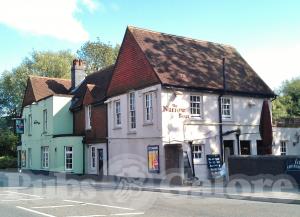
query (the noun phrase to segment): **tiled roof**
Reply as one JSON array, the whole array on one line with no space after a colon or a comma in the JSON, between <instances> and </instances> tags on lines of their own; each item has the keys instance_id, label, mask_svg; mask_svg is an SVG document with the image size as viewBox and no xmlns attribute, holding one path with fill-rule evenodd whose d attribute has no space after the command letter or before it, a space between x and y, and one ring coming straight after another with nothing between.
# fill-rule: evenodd
<instances>
[{"instance_id":1,"label":"tiled roof","mask_svg":"<svg viewBox=\"0 0 300 217\"><path fill-rule=\"evenodd\" d=\"M168 34L161 33L134 27L128 27L128 31L130 31L156 73L162 84L174 86L192 88L214 90L223 90L223 77L222 73L223 69L222 59L225 58L226 84L227 90L230 92L257 94L269 96L274 96L273 92L234 48L230 46L204 41L197 40Z\"/></svg>"},{"instance_id":2,"label":"tiled roof","mask_svg":"<svg viewBox=\"0 0 300 217\"><path fill-rule=\"evenodd\" d=\"M30 76L27 83L27 88L24 97L23 103L23 107L32 103L32 102L36 102L50 96L55 95L65 95L69 94L69 90L71 86L71 81L68 79L53 78L36 76Z\"/></svg>"},{"instance_id":3,"label":"tiled roof","mask_svg":"<svg viewBox=\"0 0 300 217\"><path fill-rule=\"evenodd\" d=\"M93 98L93 103L98 102L102 101L100 100L105 100L106 96L106 92L113 72L114 66L115 65L113 65L106 68L88 75L85 79L74 92L71 93L74 95L72 102L71 109L74 109L81 106L87 89L90 91Z\"/></svg>"}]
</instances>

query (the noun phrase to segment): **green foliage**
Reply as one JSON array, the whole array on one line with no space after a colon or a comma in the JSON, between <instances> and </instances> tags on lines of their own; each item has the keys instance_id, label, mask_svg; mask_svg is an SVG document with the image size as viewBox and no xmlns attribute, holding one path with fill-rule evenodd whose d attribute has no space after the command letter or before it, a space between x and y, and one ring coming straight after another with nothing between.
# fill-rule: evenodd
<instances>
[{"instance_id":1,"label":"green foliage","mask_svg":"<svg viewBox=\"0 0 300 217\"><path fill-rule=\"evenodd\" d=\"M118 45L113 46L110 44L101 42L99 38L97 38L97 41L93 42L92 41L88 41L85 43L83 45L77 52L79 58L84 60L87 64L87 73L90 73L101 69L111 65L115 63L119 50L120 46Z\"/></svg>"},{"instance_id":2,"label":"green foliage","mask_svg":"<svg viewBox=\"0 0 300 217\"><path fill-rule=\"evenodd\" d=\"M17 168L17 159L16 157L8 156L4 156L0 157L0 169L16 168Z\"/></svg>"},{"instance_id":3,"label":"green foliage","mask_svg":"<svg viewBox=\"0 0 300 217\"><path fill-rule=\"evenodd\" d=\"M273 101L272 111L273 113L273 117L276 119L286 117L290 117L288 118L295 117L300 117L300 78L296 78L289 81L285 81L279 90L277 99Z\"/></svg>"},{"instance_id":4,"label":"green foliage","mask_svg":"<svg viewBox=\"0 0 300 217\"><path fill-rule=\"evenodd\" d=\"M23 97L26 87L26 83L29 75L35 75L48 77L69 78L70 76L70 71L72 60L76 57L69 51L62 51L54 52L48 51L40 52L34 51L30 56L25 58L22 63L11 71L4 72L0 80L0 113L12 116L20 112Z\"/></svg>"},{"instance_id":5,"label":"green foliage","mask_svg":"<svg viewBox=\"0 0 300 217\"><path fill-rule=\"evenodd\" d=\"M9 130L2 130L4 131L0 131L0 156L4 156L8 155L11 156L15 155L16 151L16 148L19 140L18 136L11 131Z\"/></svg>"}]
</instances>

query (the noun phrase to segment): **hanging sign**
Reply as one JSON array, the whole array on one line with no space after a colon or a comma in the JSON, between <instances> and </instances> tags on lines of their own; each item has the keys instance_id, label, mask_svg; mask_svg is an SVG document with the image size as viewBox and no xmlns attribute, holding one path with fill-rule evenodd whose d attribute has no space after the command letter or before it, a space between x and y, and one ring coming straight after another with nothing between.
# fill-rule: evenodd
<instances>
[{"instance_id":1,"label":"hanging sign","mask_svg":"<svg viewBox=\"0 0 300 217\"><path fill-rule=\"evenodd\" d=\"M152 173L158 173L160 172L159 167L159 146L157 145L153 145L155 146L148 146L148 171Z\"/></svg>"},{"instance_id":2,"label":"hanging sign","mask_svg":"<svg viewBox=\"0 0 300 217\"><path fill-rule=\"evenodd\" d=\"M16 133L19 134L24 134L24 119L16 119L15 121Z\"/></svg>"}]
</instances>

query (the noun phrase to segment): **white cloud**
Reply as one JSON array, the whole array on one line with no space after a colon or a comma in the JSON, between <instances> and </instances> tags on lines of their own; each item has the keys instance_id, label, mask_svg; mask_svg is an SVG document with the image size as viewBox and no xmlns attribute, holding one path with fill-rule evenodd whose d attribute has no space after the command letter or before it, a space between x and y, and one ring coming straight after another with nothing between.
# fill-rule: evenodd
<instances>
[{"instance_id":1,"label":"white cloud","mask_svg":"<svg viewBox=\"0 0 300 217\"><path fill-rule=\"evenodd\" d=\"M76 12L80 11L77 4L81 3L90 11L96 10L97 4L92 0L25 0L27 1L19 0L0 0L0 23L1 23L18 30L36 35L49 36L73 42L79 42L87 40L89 38L89 34L84 28L80 21L74 16Z\"/></svg>"},{"instance_id":2,"label":"white cloud","mask_svg":"<svg viewBox=\"0 0 300 217\"><path fill-rule=\"evenodd\" d=\"M249 50L243 55L248 62L254 69L263 79L271 88L278 88L284 80L289 80L295 77L300 76L300 60L299 56L300 50L300 43L283 43L271 44L250 50Z\"/></svg>"}]
</instances>

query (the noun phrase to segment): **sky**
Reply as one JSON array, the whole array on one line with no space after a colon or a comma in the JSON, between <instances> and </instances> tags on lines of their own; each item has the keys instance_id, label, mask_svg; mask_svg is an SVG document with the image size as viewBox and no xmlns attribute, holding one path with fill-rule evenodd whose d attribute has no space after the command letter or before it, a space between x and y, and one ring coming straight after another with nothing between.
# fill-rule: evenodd
<instances>
[{"instance_id":1,"label":"sky","mask_svg":"<svg viewBox=\"0 0 300 217\"><path fill-rule=\"evenodd\" d=\"M25 57L30 55L33 50L40 51L50 50L55 51L68 49L75 53L86 40L94 41L98 36L101 41L121 44L127 26L130 25L162 32L204 40L226 44L234 46L254 69L272 89L279 87L283 81L300 76L300 0L294 0L153 0L25 0L0 0L0 74L5 70L10 70L20 64Z\"/></svg>"}]
</instances>

